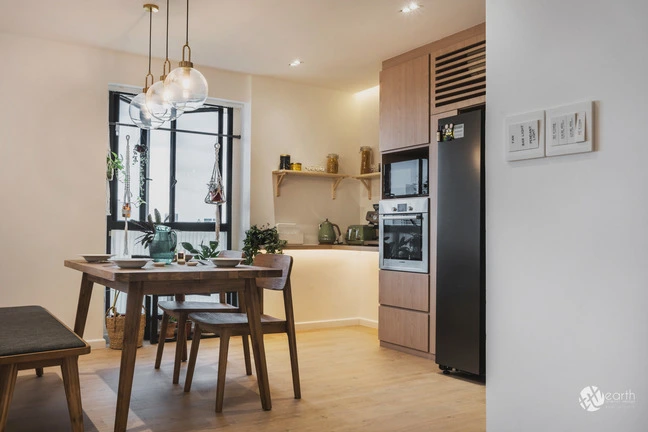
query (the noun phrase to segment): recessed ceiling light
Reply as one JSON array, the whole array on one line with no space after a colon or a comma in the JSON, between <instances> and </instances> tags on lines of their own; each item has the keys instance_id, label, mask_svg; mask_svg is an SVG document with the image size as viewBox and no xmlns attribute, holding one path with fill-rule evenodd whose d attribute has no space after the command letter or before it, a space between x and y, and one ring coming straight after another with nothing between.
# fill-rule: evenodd
<instances>
[{"instance_id":1,"label":"recessed ceiling light","mask_svg":"<svg viewBox=\"0 0 648 432\"><path fill-rule=\"evenodd\" d=\"M422 7L422 6L416 3L412 2L399 11L403 13L409 13L414 11Z\"/></svg>"},{"instance_id":2,"label":"recessed ceiling light","mask_svg":"<svg viewBox=\"0 0 648 432\"><path fill-rule=\"evenodd\" d=\"M298 66L304 63L301 60L297 59L293 61L289 64L289 66L294 67Z\"/></svg>"}]
</instances>

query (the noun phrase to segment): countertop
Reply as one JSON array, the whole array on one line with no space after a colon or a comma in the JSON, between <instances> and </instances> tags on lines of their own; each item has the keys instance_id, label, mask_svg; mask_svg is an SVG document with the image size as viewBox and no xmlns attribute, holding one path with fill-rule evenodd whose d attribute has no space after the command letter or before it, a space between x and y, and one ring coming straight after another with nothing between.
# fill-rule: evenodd
<instances>
[{"instance_id":1,"label":"countertop","mask_svg":"<svg viewBox=\"0 0 648 432\"><path fill-rule=\"evenodd\" d=\"M327 244L289 244L284 247L284 250L323 250L327 249L340 250L350 250L359 251L378 252L380 247L376 246L348 245L344 244L333 244L335 245Z\"/></svg>"}]
</instances>

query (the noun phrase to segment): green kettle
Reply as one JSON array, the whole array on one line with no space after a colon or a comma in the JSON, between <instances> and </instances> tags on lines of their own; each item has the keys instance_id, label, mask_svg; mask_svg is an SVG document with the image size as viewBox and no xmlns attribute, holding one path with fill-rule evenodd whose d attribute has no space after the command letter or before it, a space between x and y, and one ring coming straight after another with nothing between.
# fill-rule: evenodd
<instances>
[{"instance_id":1,"label":"green kettle","mask_svg":"<svg viewBox=\"0 0 648 432\"><path fill-rule=\"evenodd\" d=\"M319 225L318 238L319 244L334 244L339 236L341 236L341 232L338 225L330 222L327 219ZM334 229L335 227L337 230L337 237L334 230Z\"/></svg>"}]
</instances>

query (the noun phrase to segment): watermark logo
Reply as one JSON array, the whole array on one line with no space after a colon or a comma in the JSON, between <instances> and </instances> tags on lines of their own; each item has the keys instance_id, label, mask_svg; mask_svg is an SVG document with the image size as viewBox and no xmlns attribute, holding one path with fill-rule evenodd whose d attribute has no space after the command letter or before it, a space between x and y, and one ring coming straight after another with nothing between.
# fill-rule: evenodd
<instances>
[{"instance_id":1,"label":"watermark logo","mask_svg":"<svg viewBox=\"0 0 648 432\"><path fill-rule=\"evenodd\" d=\"M604 394L595 386L588 386L581 390L579 400L581 407L587 411L591 412L598 411L602 407L605 402Z\"/></svg>"},{"instance_id":2,"label":"watermark logo","mask_svg":"<svg viewBox=\"0 0 648 432\"><path fill-rule=\"evenodd\" d=\"M636 399L636 395L631 390L627 390L624 392L603 392L596 386L587 386L581 390L579 397L579 405L585 410L589 412L594 412L605 407L605 408L618 406L634 406Z\"/></svg>"}]
</instances>

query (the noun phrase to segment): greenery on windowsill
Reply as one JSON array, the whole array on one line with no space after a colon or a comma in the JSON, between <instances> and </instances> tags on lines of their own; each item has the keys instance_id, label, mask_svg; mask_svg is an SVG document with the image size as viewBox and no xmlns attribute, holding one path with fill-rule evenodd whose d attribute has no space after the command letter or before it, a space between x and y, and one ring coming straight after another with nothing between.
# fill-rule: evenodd
<instances>
[{"instance_id":1,"label":"greenery on windowsill","mask_svg":"<svg viewBox=\"0 0 648 432\"><path fill-rule=\"evenodd\" d=\"M287 242L284 240L280 240L276 227L269 228L269 225L264 225L259 228L257 225L253 225L250 229L246 231L245 235L243 251L245 257L244 264L248 265L252 264L255 256L259 254L261 249L265 247L266 253L277 254L282 254L285 246Z\"/></svg>"}]
</instances>

